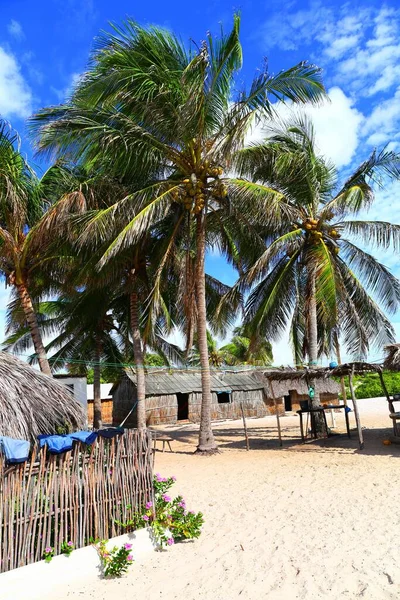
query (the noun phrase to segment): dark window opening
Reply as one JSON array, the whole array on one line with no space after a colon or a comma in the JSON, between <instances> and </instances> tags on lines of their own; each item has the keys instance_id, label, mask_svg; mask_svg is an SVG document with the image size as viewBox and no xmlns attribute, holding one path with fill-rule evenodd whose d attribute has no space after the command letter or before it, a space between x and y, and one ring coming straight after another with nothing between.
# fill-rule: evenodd
<instances>
[{"instance_id":1,"label":"dark window opening","mask_svg":"<svg viewBox=\"0 0 400 600\"><path fill-rule=\"evenodd\" d=\"M188 403L189 399L189 394L187 393L177 393L178 414L177 418L179 419L177 420L188 420L189 416L189 407Z\"/></svg>"},{"instance_id":2,"label":"dark window opening","mask_svg":"<svg viewBox=\"0 0 400 600\"><path fill-rule=\"evenodd\" d=\"M218 393L217 394L217 399L219 404L226 403L230 403L231 401L231 396L230 392L220 392Z\"/></svg>"},{"instance_id":3,"label":"dark window opening","mask_svg":"<svg viewBox=\"0 0 400 600\"><path fill-rule=\"evenodd\" d=\"M285 411L288 412L292 411L292 405L291 396L289 395L285 395L284 397L284 401Z\"/></svg>"}]
</instances>

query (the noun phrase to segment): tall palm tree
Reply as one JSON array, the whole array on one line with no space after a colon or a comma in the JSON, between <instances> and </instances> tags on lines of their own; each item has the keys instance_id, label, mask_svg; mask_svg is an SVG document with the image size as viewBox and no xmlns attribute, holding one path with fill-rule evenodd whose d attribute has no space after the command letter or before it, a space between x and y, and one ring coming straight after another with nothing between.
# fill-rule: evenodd
<instances>
[{"instance_id":1,"label":"tall palm tree","mask_svg":"<svg viewBox=\"0 0 400 600\"><path fill-rule=\"evenodd\" d=\"M307 356L310 367L316 365L319 356L336 352L338 339L342 339L348 352L359 358L365 356L372 344L381 347L394 339L393 327L381 309L393 313L400 307L400 283L385 266L363 248L368 244L381 249L400 250L400 225L385 222L357 219L357 215L370 207L375 198L374 188L381 186L389 179L400 177L400 156L390 151L373 152L344 183L339 185L337 169L317 151L312 123L306 117L298 116L271 129L264 145L243 150L239 160L241 172L252 176L256 180L280 190L287 218L278 223L274 234L267 239L267 248L244 275L237 286L243 290L257 283L248 298L246 308L246 324L249 329L272 340L279 338L289 324L297 363L303 363ZM317 392L311 404L315 407L320 403Z\"/></svg>"},{"instance_id":2,"label":"tall palm tree","mask_svg":"<svg viewBox=\"0 0 400 600\"><path fill-rule=\"evenodd\" d=\"M0 120L0 270L5 278L8 285L13 286L19 298L38 360L41 371L46 374L51 376L51 371L38 323L31 291L33 282L33 274L40 264L42 247L40 238L36 235L35 226L42 215L44 207L41 197L39 183L34 173L30 168L19 150L19 137L13 132L5 121Z\"/></svg>"},{"instance_id":3,"label":"tall palm tree","mask_svg":"<svg viewBox=\"0 0 400 600\"><path fill-rule=\"evenodd\" d=\"M108 236L113 231L114 239L102 258L101 265L112 259L122 249L137 244L150 228L173 212L176 216L175 226L170 233L171 239L191 222L196 242L194 275L197 324L202 375L202 407L198 451L212 453L217 449L211 426L211 403L210 374L207 345L207 323L204 266L209 218L219 220L222 228L228 214L235 218L243 229L252 225L255 215L265 215L276 206L276 195L267 187L228 177L235 152L243 146L246 134L262 115L269 117L272 111L271 99L287 99L297 102L319 102L324 95L319 68L302 63L275 76L269 74L265 62L248 89L235 93L238 84L236 77L242 65L242 50L239 37L240 19L236 14L232 31L215 39L209 34L199 47L193 44L188 48L173 34L157 27L143 28L131 20L98 38L89 70L81 80L67 105L41 110L31 121L39 150L99 165L123 177L127 174L147 183L142 189L126 196L110 208L99 212L88 221L87 236ZM140 348L137 344L136 363L142 363ZM163 265L168 260L169 250L167 246Z\"/></svg>"}]
</instances>

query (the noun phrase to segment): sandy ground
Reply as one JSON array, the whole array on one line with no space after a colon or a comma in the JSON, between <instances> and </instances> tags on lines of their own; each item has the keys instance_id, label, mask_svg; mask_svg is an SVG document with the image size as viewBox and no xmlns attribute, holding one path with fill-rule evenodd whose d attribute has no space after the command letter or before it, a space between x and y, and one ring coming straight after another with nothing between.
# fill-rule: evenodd
<instances>
[{"instance_id":1,"label":"sandy ground","mask_svg":"<svg viewBox=\"0 0 400 600\"><path fill-rule=\"evenodd\" d=\"M174 453L156 453L156 472L177 477L175 492L184 494L189 508L203 511L205 518L204 530L199 540L178 544L165 552L152 554L141 564L135 564L124 579L112 581L99 580L95 586L77 589L71 586L51 596L60 600L83 598L102 600L171 599L197 600L264 599L273 600L361 598L371 600L400 598L400 547L399 483L400 445L383 446L382 441L391 434L386 402L382 400L360 401L366 448L359 452L355 432L350 441L344 435L313 443L300 444L298 416L282 418L284 445L282 450L277 443L276 420L272 417L248 420L251 450L246 452L241 421L216 424L215 431L222 453L208 458L193 455L198 429L193 425L163 429L174 438ZM338 415L337 425L343 427L343 416Z\"/></svg>"}]
</instances>

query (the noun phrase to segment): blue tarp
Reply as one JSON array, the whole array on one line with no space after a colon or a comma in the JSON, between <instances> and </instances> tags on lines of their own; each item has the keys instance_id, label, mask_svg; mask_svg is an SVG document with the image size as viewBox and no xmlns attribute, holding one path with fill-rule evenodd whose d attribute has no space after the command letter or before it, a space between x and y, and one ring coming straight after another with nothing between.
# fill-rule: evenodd
<instances>
[{"instance_id":1,"label":"blue tarp","mask_svg":"<svg viewBox=\"0 0 400 600\"><path fill-rule=\"evenodd\" d=\"M30 443L28 441L10 438L5 436L0 436L0 444L6 458L7 462L14 464L24 462L28 459L30 447Z\"/></svg>"},{"instance_id":2,"label":"blue tarp","mask_svg":"<svg viewBox=\"0 0 400 600\"><path fill-rule=\"evenodd\" d=\"M88 445L91 445L96 440L98 435L97 431L80 431L72 433L68 436L74 440L79 441Z\"/></svg>"},{"instance_id":3,"label":"blue tarp","mask_svg":"<svg viewBox=\"0 0 400 600\"><path fill-rule=\"evenodd\" d=\"M71 450L73 445L73 440L67 435L39 435L38 437L39 443L41 448L46 445L51 453L58 454Z\"/></svg>"},{"instance_id":4,"label":"blue tarp","mask_svg":"<svg viewBox=\"0 0 400 600\"><path fill-rule=\"evenodd\" d=\"M105 438L112 438L118 435L120 435L124 434L124 429L122 428L106 428L97 431L97 434Z\"/></svg>"},{"instance_id":5,"label":"blue tarp","mask_svg":"<svg viewBox=\"0 0 400 600\"><path fill-rule=\"evenodd\" d=\"M74 441L79 441L88 445L91 445L96 439L98 435L109 439L124 433L124 429L120 428L106 428L96 431L80 431L65 435L39 435L38 438L41 449L46 444L51 453L58 454L71 450Z\"/></svg>"}]
</instances>

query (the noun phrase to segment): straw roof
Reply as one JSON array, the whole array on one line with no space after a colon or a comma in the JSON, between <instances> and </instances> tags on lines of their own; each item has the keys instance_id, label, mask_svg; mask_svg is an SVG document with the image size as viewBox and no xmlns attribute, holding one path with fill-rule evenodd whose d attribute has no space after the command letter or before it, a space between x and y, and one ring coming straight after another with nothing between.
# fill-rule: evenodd
<instances>
[{"instance_id":1,"label":"straw roof","mask_svg":"<svg viewBox=\"0 0 400 600\"><path fill-rule=\"evenodd\" d=\"M146 395L151 396L167 395L179 393L186 393L201 392L202 388L200 371L184 370L180 371L163 369L146 373ZM264 383L256 377L255 373L251 371L244 372L214 371L211 371L211 391L215 392L220 391L248 391L260 389L264 388ZM127 368L126 373L130 380L136 385L136 374L134 370Z\"/></svg>"},{"instance_id":2,"label":"straw roof","mask_svg":"<svg viewBox=\"0 0 400 600\"><path fill-rule=\"evenodd\" d=\"M57 432L57 428L67 426L71 429L75 430L85 427L86 419L83 407L75 399L67 388L54 379L37 371L24 362L5 352L0 352L0 435L23 439L35 442L38 434L53 434Z\"/></svg>"},{"instance_id":3,"label":"straw roof","mask_svg":"<svg viewBox=\"0 0 400 600\"><path fill-rule=\"evenodd\" d=\"M263 377L272 383L274 394L276 398L284 396L289 394L290 390L295 390L300 395L308 395L309 383L311 379L318 379L318 389L320 393L337 395L340 390L340 386L335 380L331 379L327 373L326 369L303 370L299 370L288 368L284 369L271 369L263 372ZM269 384L266 390L268 395L270 392Z\"/></svg>"},{"instance_id":4,"label":"straw roof","mask_svg":"<svg viewBox=\"0 0 400 600\"><path fill-rule=\"evenodd\" d=\"M386 357L384 363L384 368L393 371L400 371L400 344L392 344L385 346Z\"/></svg>"}]
</instances>

